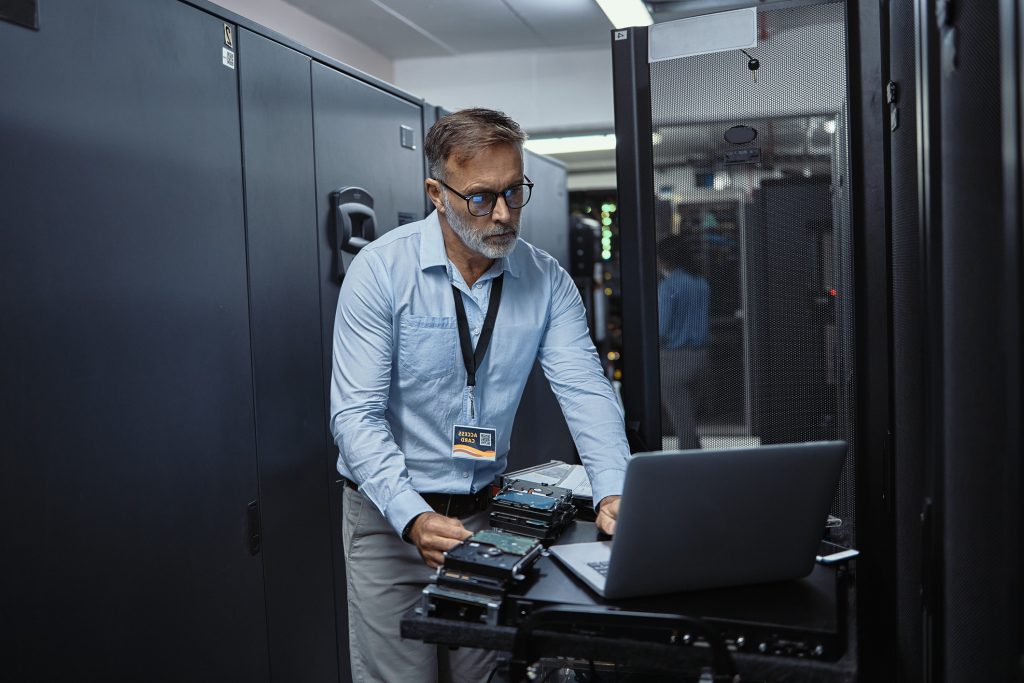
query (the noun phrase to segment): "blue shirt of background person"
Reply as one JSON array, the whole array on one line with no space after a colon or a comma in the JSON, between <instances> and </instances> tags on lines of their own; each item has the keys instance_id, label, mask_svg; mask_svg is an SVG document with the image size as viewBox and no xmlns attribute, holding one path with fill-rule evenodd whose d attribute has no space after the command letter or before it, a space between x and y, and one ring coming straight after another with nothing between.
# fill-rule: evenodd
<instances>
[{"instance_id":1,"label":"blue shirt of background person","mask_svg":"<svg viewBox=\"0 0 1024 683\"><path fill-rule=\"evenodd\" d=\"M678 266L668 270L658 289L659 321L659 335L662 349L703 348L708 344L708 315L709 287L707 280L687 272L683 267Z\"/></svg>"}]
</instances>

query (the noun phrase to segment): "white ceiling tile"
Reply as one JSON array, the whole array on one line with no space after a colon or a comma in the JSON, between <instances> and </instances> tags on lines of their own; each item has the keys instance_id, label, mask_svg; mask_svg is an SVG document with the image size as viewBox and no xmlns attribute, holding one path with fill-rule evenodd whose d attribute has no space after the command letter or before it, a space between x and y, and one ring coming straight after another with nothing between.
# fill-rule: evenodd
<instances>
[{"instance_id":1,"label":"white ceiling tile","mask_svg":"<svg viewBox=\"0 0 1024 683\"><path fill-rule=\"evenodd\" d=\"M610 33L612 26L594 0L505 0L509 5L542 36L546 43L552 47L565 46L574 46L604 47L610 45Z\"/></svg>"},{"instance_id":2,"label":"white ceiling tile","mask_svg":"<svg viewBox=\"0 0 1024 683\"><path fill-rule=\"evenodd\" d=\"M347 34L392 59L399 59L499 51L526 50L553 47L603 47L609 44L610 24L593 0L285 0L290 4Z\"/></svg>"}]
</instances>

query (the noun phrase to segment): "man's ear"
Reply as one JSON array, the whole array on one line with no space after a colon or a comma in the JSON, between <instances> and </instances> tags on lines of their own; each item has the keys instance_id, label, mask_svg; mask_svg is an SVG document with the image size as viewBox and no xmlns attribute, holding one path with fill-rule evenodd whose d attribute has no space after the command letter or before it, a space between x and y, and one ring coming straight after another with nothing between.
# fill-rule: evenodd
<instances>
[{"instance_id":1,"label":"man's ear","mask_svg":"<svg viewBox=\"0 0 1024 683\"><path fill-rule=\"evenodd\" d=\"M439 182L436 180L428 178L424 181L427 194L431 201L434 205L436 210L441 214L445 213L443 202L441 194L442 189Z\"/></svg>"}]
</instances>

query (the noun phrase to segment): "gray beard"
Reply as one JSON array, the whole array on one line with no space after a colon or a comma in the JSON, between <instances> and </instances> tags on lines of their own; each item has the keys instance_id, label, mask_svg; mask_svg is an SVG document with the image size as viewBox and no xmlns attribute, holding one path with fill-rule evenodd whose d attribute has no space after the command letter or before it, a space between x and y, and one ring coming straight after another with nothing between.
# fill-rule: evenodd
<instances>
[{"instance_id":1,"label":"gray beard","mask_svg":"<svg viewBox=\"0 0 1024 683\"><path fill-rule=\"evenodd\" d=\"M489 259L495 259L507 257L515 247L519 231L518 222L493 225L485 229L478 229L465 224L452 208L449 202L447 190L442 195L443 205L446 211L445 215L449 225L467 247ZM485 241L487 237L504 234L508 232L512 233L502 238Z\"/></svg>"}]
</instances>

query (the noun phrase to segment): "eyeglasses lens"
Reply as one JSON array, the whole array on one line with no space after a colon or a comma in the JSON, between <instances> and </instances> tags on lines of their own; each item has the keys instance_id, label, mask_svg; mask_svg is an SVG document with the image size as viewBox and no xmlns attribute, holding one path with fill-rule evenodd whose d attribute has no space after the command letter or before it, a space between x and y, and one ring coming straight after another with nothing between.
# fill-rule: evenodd
<instances>
[{"instance_id":1,"label":"eyeglasses lens","mask_svg":"<svg viewBox=\"0 0 1024 683\"><path fill-rule=\"evenodd\" d=\"M505 200L510 209L517 209L522 207L529 201L530 195L530 189L528 185L523 184L508 188L504 193Z\"/></svg>"},{"instance_id":2,"label":"eyeglasses lens","mask_svg":"<svg viewBox=\"0 0 1024 683\"><path fill-rule=\"evenodd\" d=\"M496 201L496 197L495 193L489 192L472 194L467 197L467 204L470 213L475 216L483 216L487 215L492 211Z\"/></svg>"}]
</instances>

